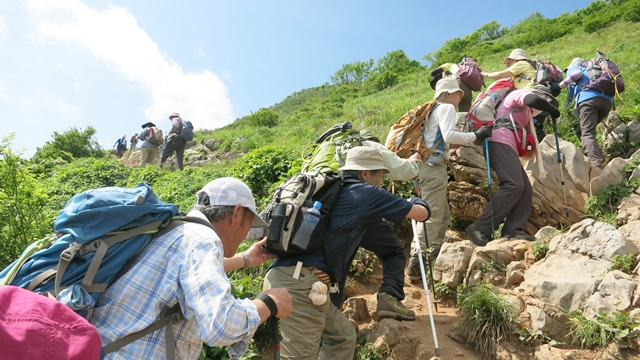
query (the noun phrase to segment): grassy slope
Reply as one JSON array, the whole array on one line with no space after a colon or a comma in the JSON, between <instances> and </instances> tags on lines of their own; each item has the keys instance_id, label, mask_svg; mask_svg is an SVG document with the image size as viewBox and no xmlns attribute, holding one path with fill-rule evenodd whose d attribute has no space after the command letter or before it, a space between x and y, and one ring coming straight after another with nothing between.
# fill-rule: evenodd
<instances>
[{"instance_id":1,"label":"grassy slope","mask_svg":"<svg viewBox=\"0 0 640 360\"><path fill-rule=\"evenodd\" d=\"M268 109L279 115L279 125L271 128L250 126L245 117L224 128L209 133L207 137L234 144L231 148L245 151L273 144L280 145L299 152L328 127L338 122L348 120L353 123L354 128L368 128L384 140L390 125L408 110L425 101L432 99L434 94L428 85L428 70L423 70L404 77L396 86L368 96L352 96L354 92L347 89L341 89L340 94L336 94L336 87L326 84L315 88L305 89L295 93ZM550 60L563 69L576 55L589 59L596 49L608 54L619 66L625 78L627 90L623 95L624 100L616 100L618 109L624 117L640 114L640 92L636 85L640 79L637 58L640 45L637 41L640 36L640 23L620 22L591 35L580 30L549 43L539 45L526 49L530 56ZM486 71L495 71L503 69L502 59L507 55L501 53L476 59ZM560 104L564 104L567 92L563 91L559 98ZM242 137L247 137L239 143L234 140Z\"/></svg>"}]
</instances>

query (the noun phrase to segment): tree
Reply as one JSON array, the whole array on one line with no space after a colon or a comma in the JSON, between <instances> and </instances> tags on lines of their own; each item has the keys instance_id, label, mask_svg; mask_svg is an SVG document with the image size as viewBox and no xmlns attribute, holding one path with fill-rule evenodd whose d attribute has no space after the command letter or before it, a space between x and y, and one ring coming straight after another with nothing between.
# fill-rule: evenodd
<instances>
[{"instance_id":1,"label":"tree","mask_svg":"<svg viewBox=\"0 0 640 360\"><path fill-rule=\"evenodd\" d=\"M418 61L414 60L410 60L403 50L396 50L388 53L377 61L377 66L372 70L377 74L381 74L385 72L393 73L397 75L401 75L422 67Z\"/></svg>"},{"instance_id":2,"label":"tree","mask_svg":"<svg viewBox=\"0 0 640 360\"><path fill-rule=\"evenodd\" d=\"M21 158L11 150L10 145L13 136L9 135L0 144L0 269L7 266L34 240L43 236L50 231L51 222L47 220L47 211L44 211L48 200L42 186L28 171L26 165L27 161Z\"/></svg>"},{"instance_id":3,"label":"tree","mask_svg":"<svg viewBox=\"0 0 640 360\"><path fill-rule=\"evenodd\" d=\"M364 82L369 76L372 67L374 63L372 59L366 61L358 61L351 63L345 65L332 76L331 75L331 80L335 85L356 84L360 84Z\"/></svg>"},{"instance_id":4,"label":"tree","mask_svg":"<svg viewBox=\"0 0 640 360\"><path fill-rule=\"evenodd\" d=\"M103 158L105 154L94 137L96 132L95 128L88 126L85 130L81 131L74 127L63 133L53 132L53 141L47 141L43 147L37 149L32 159L33 161L38 162L48 159L61 159L67 162L71 162L72 160L86 157Z\"/></svg>"}]
</instances>

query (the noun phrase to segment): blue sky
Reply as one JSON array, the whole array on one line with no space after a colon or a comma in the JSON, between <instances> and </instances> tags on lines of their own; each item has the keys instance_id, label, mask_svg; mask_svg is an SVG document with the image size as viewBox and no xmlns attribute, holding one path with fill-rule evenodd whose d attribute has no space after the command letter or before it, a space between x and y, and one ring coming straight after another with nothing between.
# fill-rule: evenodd
<instances>
[{"instance_id":1,"label":"blue sky","mask_svg":"<svg viewBox=\"0 0 640 360\"><path fill-rule=\"evenodd\" d=\"M467 35L490 21L496 20L503 26L513 25L537 11L549 18L589 5L590 0L546 0L530 1L494 0L490 2L436 2L424 0L293 1L143 0L26 0L0 2L0 107L2 111L2 137L15 133L11 148L28 158L56 132L62 133L73 127L84 129L90 125L96 128L99 143L108 150L121 135L139 132L141 124L150 121L165 129L169 128L168 114L175 111L193 122L196 129L215 129L258 110L274 105L296 91L330 82L330 77L346 63L377 58L400 48L412 59L418 60L450 39Z\"/></svg>"}]
</instances>

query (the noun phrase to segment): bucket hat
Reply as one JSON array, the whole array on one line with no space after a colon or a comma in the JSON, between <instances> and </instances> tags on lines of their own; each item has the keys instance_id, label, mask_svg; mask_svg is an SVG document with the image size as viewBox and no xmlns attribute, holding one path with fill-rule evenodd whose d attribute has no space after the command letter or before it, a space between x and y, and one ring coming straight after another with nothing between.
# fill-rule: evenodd
<instances>
[{"instance_id":1,"label":"bucket hat","mask_svg":"<svg viewBox=\"0 0 640 360\"><path fill-rule=\"evenodd\" d=\"M539 85L535 85L532 87L532 91L537 93L546 95L550 97L550 100L547 101L553 105L553 106L558 107L559 103L558 102L553 95L552 90L548 87L543 85L537 84Z\"/></svg>"},{"instance_id":2,"label":"bucket hat","mask_svg":"<svg viewBox=\"0 0 640 360\"><path fill-rule=\"evenodd\" d=\"M376 149L370 147L358 146L348 150L345 165L338 170L342 171L347 170L383 170L384 174L390 172L384 165L384 161L380 152Z\"/></svg>"},{"instance_id":3,"label":"bucket hat","mask_svg":"<svg viewBox=\"0 0 640 360\"><path fill-rule=\"evenodd\" d=\"M440 80L436 83L434 99L437 99L443 92L452 93L459 91L464 95L464 91L460 88L457 79L445 78Z\"/></svg>"},{"instance_id":4,"label":"bucket hat","mask_svg":"<svg viewBox=\"0 0 640 360\"><path fill-rule=\"evenodd\" d=\"M577 57L573 59L572 60L570 63L563 71L563 72L567 73L566 72L570 67L584 64L586 61L585 59L580 57Z\"/></svg>"},{"instance_id":5,"label":"bucket hat","mask_svg":"<svg viewBox=\"0 0 640 360\"><path fill-rule=\"evenodd\" d=\"M179 113L175 112L173 112L169 117L169 119L172 119L174 117L180 117Z\"/></svg>"},{"instance_id":6,"label":"bucket hat","mask_svg":"<svg viewBox=\"0 0 640 360\"><path fill-rule=\"evenodd\" d=\"M380 142L379 138L374 135L371 131L364 129L362 130L361 130L359 134L362 139L367 140L378 142Z\"/></svg>"},{"instance_id":7,"label":"bucket hat","mask_svg":"<svg viewBox=\"0 0 640 360\"><path fill-rule=\"evenodd\" d=\"M528 59L525 50L518 48L513 50L512 50L508 57L507 56L508 59L519 60L526 60Z\"/></svg>"},{"instance_id":8,"label":"bucket hat","mask_svg":"<svg viewBox=\"0 0 640 360\"><path fill-rule=\"evenodd\" d=\"M153 127L157 126L155 124L151 122L148 122L146 123L141 126L142 128L143 129L147 127Z\"/></svg>"},{"instance_id":9,"label":"bucket hat","mask_svg":"<svg viewBox=\"0 0 640 360\"><path fill-rule=\"evenodd\" d=\"M266 227L268 226L260 216L256 210L256 204L251 191L247 185L240 180L230 177L223 177L214 180L205 185L202 189L197 192L195 196L198 204L206 206L234 206L239 205L250 210L254 214L254 218L251 227Z\"/></svg>"}]
</instances>

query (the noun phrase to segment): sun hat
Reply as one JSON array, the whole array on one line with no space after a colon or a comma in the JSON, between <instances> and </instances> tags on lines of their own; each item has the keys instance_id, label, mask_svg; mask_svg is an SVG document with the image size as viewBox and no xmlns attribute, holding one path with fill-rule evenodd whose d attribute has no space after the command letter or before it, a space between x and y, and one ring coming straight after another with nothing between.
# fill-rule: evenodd
<instances>
[{"instance_id":1,"label":"sun hat","mask_svg":"<svg viewBox=\"0 0 640 360\"><path fill-rule=\"evenodd\" d=\"M436 83L434 99L437 99L443 92L452 93L459 91L464 95L464 91L460 88L457 79L447 78L443 78Z\"/></svg>"},{"instance_id":2,"label":"sun hat","mask_svg":"<svg viewBox=\"0 0 640 360\"><path fill-rule=\"evenodd\" d=\"M143 129L147 127L153 127L157 126L155 124L151 122L148 122L146 123L141 126L142 128Z\"/></svg>"},{"instance_id":3,"label":"sun hat","mask_svg":"<svg viewBox=\"0 0 640 360\"><path fill-rule=\"evenodd\" d=\"M338 170L342 171L347 170L383 170L384 174L390 172L384 165L384 161L380 151L374 148L363 146L358 146L348 150L345 165Z\"/></svg>"},{"instance_id":4,"label":"sun hat","mask_svg":"<svg viewBox=\"0 0 640 360\"><path fill-rule=\"evenodd\" d=\"M532 87L532 91L549 96L551 100L546 100L550 103L556 107L558 107L559 103L558 102L553 95L552 90L548 87L543 85L537 84L539 85L535 85Z\"/></svg>"},{"instance_id":5,"label":"sun hat","mask_svg":"<svg viewBox=\"0 0 640 360\"><path fill-rule=\"evenodd\" d=\"M372 133L371 131L364 129L362 130L361 130L359 134L361 138L362 138L365 140L369 140L377 142L380 142L379 138Z\"/></svg>"},{"instance_id":6,"label":"sun hat","mask_svg":"<svg viewBox=\"0 0 640 360\"><path fill-rule=\"evenodd\" d=\"M2 285L0 289L0 347L3 359L70 359L74 360L89 359L99 359L101 351L102 341L97 329L81 316L77 314L63 303L31 291L14 286Z\"/></svg>"},{"instance_id":7,"label":"sun hat","mask_svg":"<svg viewBox=\"0 0 640 360\"><path fill-rule=\"evenodd\" d=\"M566 73L569 67L581 65L585 63L586 61L585 59L580 57L577 57L571 60L570 64L562 71Z\"/></svg>"},{"instance_id":8,"label":"sun hat","mask_svg":"<svg viewBox=\"0 0 640 360\"><path fill-rule=\"evenodd\" d=\"M180 117L179 113L175 112L173 112L169 117L169 119L172 119L174 117Z\"/></svg>"},{"instance_id":9,"label":"sun hat","mask_svg":"<svg viewBox=\"0 0 640 360\"><path fill-rule=\"evenodd\" d=\"M513 50L512 50L507 59L520 60L528 60L525 50L518 48Z\"/></svg>"},{"instance_id":10,"label":"sun hat","mask_svg":"<svg viewBox=\"0 0 640 360\"><path fill-rule=\"evenodd\" d=\"M268 226L260 216L256 210L256 204L251 191L247 185L238 179L230 177L223 177L214 180L205 185L202 189L197 192L195 196L198 204L208 206L234 206L239 205L250 210L254 214L254 218L250 227L266 227Z\"/></svg>"}]
</instances>

